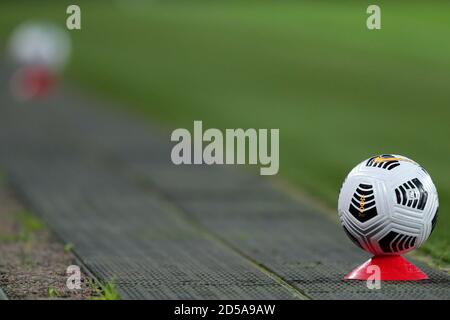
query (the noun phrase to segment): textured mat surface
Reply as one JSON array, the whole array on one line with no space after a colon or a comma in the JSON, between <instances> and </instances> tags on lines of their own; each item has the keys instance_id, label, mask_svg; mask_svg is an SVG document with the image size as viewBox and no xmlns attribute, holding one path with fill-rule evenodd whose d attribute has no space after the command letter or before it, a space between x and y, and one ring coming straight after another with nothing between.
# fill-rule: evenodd
<instances>
[{"instance_id":1,"label":"textured mat surface","mask_svg":"<svg viewBox=\"0 0 450 320\"><path fill-rule=\"evenodd\" d=\"M369 257L348 240L338 224L317 209L291 198L258 176L228 167L177 166L170 164L169 134L129 117L114 113L108 108L81 98L79 94L69 92L32 105L18 103L11 100L6 92L2 92L0 102L0 166L7 170L13 184L32 208L43 218L63 241L73 243L77 255L96 276L103 280L115 279L123 298L176 299L288 299L303 298L326 299L450 299L449 275L421 266L430 276L430 280L418 283L383 283L381 290L368 290L364 282L343 282L342 276Z\"/></svg>"}]
</instances>

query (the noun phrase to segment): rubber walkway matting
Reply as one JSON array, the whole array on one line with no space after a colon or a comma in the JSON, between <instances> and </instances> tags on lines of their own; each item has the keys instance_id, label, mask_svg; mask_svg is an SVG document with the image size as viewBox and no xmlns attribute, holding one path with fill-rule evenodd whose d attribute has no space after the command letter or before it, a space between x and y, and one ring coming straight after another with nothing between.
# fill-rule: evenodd
<instances>
[{"instance_id":1,"label":"rubber walkway matting","mask_svg":"<svg viewBox=\"0 0 450 320\"><path fill-rule=\"evenodd\" d=\"M117 109L81 97L79 93L65 92L46 101L29 104L15 102L2 90L0 104L0 167L8 171L12 184L33 210L43 218L62 241L73 244L75 253L92 273L102 281L115 281L122 297L128 299L373 299L450 299L449 275L417 263L430 275L430 280L413 283L382 283L381 290L369 290L364 282L346 282L341 280L345 274L369 257L353 245L336 222L319 209L292 198L266 180L247 171L227 166L176 166L171 164L169 133L131 116L119 114Z\"/></svg>"}]
</instances>

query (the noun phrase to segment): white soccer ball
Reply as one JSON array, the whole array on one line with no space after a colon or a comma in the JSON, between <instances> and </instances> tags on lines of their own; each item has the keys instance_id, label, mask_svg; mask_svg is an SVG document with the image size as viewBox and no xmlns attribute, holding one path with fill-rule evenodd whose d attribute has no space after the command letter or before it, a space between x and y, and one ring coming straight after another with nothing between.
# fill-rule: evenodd
<instances>
[{"instance_id":1,"label":"white soccer ball","mask_svg":"<svg viewBox=\"0 0 450 320\"><path fill-rule=\"evenodd\" d=\"M71 44L70 39L66 31L54 24L42 22L27 22L17 27L12 34L9 43L9 53L16 63L20 65L39 65L48 68L54 72L58 72L62 71L68 62L71 51Z\"/></svg>"},{"instance_id":2,"label":"white soccer ball","mask_svg":"<svg viewBox=\"0 0 450 320\"><path fill-rule=\"evenodd\" d=\"M346 233L353 242L363 249L376 255L395 255L402 254L417 248L425 242L435 227L438 214L438 194L430 175L418 164L412 160L400 155L383 154L379 156L372 157L358 164L347 176L341 189L338 202L338 212L343 227Z\"/></svg>"}]
</instances>

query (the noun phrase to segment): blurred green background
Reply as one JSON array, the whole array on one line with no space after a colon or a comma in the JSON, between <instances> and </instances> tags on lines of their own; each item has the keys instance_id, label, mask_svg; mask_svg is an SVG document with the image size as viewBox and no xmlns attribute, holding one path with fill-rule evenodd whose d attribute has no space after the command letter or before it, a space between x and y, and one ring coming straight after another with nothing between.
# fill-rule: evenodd
<instances>
[{"instance_id":1,"label":"blurred green background","mask_svg":"<svg viewBox=\"0 0 450 320\"><path fill-rule=\"evenodd\" d=\"M365 158L379 153L398 153L414 159L427 169L436 183L440 198L440 216L436 230L422 249L442 261L450 262L449 206L450 196L449 164L450 112L450 3L442 1L295 1L153 1L124 0L120 1L77 1L82 10L82 30L69 32L74 42L73 58L66 74L69 80L76 85L121 102L129 108L169 127L192 127L193 120L203 120L205 127L232 128L280 128L280 176L334 209L341 183L350 169ZM23 2L3 0L0 5L0 37L3 45L11 31L20 21L49 19L64 27L67 7L72 1L37 1ZM369 4L379 4L382 9L382 30L370 31L366 28L366 9Z\"/></svg>"}]
</instances>

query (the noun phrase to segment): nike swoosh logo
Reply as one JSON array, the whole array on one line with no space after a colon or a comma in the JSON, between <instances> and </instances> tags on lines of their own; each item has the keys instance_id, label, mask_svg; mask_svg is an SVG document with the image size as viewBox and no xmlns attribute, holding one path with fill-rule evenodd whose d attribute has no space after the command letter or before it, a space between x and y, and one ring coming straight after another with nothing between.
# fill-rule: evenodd
<instances>
[{"instance_id":1,"label":"nike swoosh logo","mask_svg":"<svg viewBox=\"0 0 450 320\"><path fill-rule=\"evenodd\" d=\"M406 159L407 158L397 157L383 157L378 156L372 160L376 163L379 163L391 161L402 161L409 162L415 164L417 163L412 160Z\"/></svg>"},{"instance_id":2,"label":"nike swoosh logo","mask_svg":"<svg viewBox=\"0 0 450 320\"><path fill-rule=\"evenodd\" d=\"M387 158L378 156L379 157L374 158L374 160L373 161L377 163L385 162L390 161L399 161L406 160L406 159L395 157L391 157Z\"/></svg>"}]
</instances>

